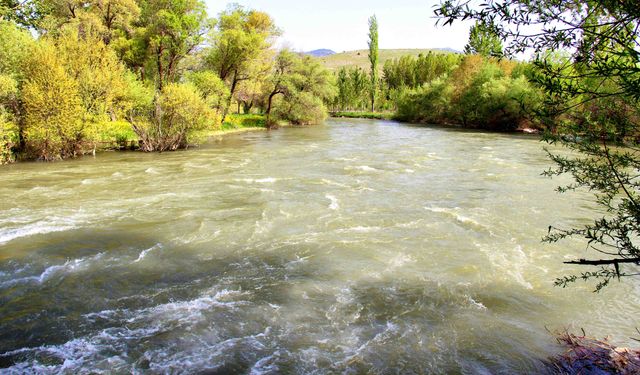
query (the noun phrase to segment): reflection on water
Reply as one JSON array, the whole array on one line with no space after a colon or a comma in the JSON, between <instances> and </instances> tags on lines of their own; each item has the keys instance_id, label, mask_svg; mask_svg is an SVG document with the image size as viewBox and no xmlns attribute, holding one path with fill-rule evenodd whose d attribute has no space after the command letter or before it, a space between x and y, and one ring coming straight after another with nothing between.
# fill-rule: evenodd
<instances>
[{"instance_id":1,"label":"reflection on water","mask_svg":"<svg viewBox=\"0 0 640 375\"><path fill-rule=\"evenodd\" d=\"M545 328L582 327L595 336L613 335L613 342L628 345L635 327L628 317L640 313L637 284L630 280L594 296L591 284L564 290L552 287L553 279L577 269L562 265L563 260L584 254L584 244L569 241L553 246L539 243L548 226L573 226L593 214L588 196L558 196L553 189L559 183L539 176L549 164L538 141L529 137L406 126L390 122L334 120L323 126L230 136L194 150L164 154L117 153L53 164L25 163L2 168L0 187L0 368L16 373L172 372L301 373L501 373L543 372L542 360L557 349Z\"/></svg>"}]
</instances>

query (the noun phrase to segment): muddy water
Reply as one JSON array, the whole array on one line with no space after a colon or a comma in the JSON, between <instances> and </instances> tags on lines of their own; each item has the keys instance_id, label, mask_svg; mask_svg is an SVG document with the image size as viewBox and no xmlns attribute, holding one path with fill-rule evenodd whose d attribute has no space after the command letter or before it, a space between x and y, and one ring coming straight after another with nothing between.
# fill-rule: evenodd
<instances>
[{"instance_id":1,"label":"muddy water","mask_svg":"<svg viewBox=\"0 0 640 375\"><path fill-rule=\"evenodd\" d=\"M563 260L586 255L583 242L568 241L552 246L539 242L549 225L565 227L582 223L595 213L588 195L559 196L553 189L563 180L550 181L539 174L550 165L538 141L529 137L415 127L388 122L331 120L324 126L232 135L190 151L163 154L117 153L53 164L27 163L0 168L0 372L67 373L256 373L536 373L544 371L542 360L559 349L546 329L584 328L594 336L612 335L614 343L630 345L640 311L638 282L617 283L601 294L592 294L593 283L562 290L551 285L554 279L577 269L562 265Z\"/></svg>"}]
</instances>

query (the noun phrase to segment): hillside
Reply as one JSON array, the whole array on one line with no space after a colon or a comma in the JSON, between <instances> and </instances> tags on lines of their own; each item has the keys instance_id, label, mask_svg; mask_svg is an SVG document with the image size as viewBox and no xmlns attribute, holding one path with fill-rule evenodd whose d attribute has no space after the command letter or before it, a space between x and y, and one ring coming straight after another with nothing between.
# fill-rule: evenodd
<instances>
[{"instance_id":1,"label":"hillside","mask_svg":"<svg viewBox=\"0 0 640 375\"><path fill-rule=\"evenodd\" d=\"M355 50L317 58L328 68L333 71L337 70L341 67L346 66L358 66L364 69L368 69L370 65L368 59L368 50ZM380 70L387 60L394 59L407 55L417 56L420 54L425 54L431 51L439 53L451 53L453 50L425 49L381 49L379 52Z\"/></svg>"}]
</instances>

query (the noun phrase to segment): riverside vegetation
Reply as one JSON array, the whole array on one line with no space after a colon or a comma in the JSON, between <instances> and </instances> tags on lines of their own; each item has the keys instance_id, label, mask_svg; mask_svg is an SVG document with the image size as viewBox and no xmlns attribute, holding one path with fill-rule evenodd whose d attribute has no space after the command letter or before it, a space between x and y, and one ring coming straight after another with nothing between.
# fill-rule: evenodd
<instances>
[{"instance_id":1,"label":"riverside vegetation","mask_svg":"<svg viewBox=\"0 0 640 375\"><path fill-rule=\"evenodd\" d=\"M204 2L197 0L158 1L112 0L108 1L45 0L34 2L2 1L0 5L0 163L6 163L17 159L57 160L93 152L103 144L125 144L137 141L142 151L165 151L188 147L211 132L232 126L237 119L228 120L233 102L249 113L254 106L266 110L265 98L275 92L268 104L274 115L259 126L271 127L281 122L303 124L321 121L327 115L323 100L333 95L330 74L315 60L284 50L276 53L271 48L280 31L268 14L232 5L214 20L206 14ZM276 63L285 60L286 67Z\"/></svg>"},{"instance_id":2,"label":"riverside vegetation","mask_svg":"<svg viewBox=\"0 0 640 375\"><path fill-rule=\"evenodd\" d=\"M268 14L233 5L213 19L206 14L204 4L197 0L155 2L137 1L107 1L44 0L37 2L6 2L0 12L0 163L23 159L53 160L77 156L104 147L138 147L144 151L170 151L195 145L213 132L237 127L238 117L229 118L231 112L263 117L256 126L271 128L283 123L306 124L321 122L327 115L327 107L338 117L393 118L407 122L452 125L509 132L520 128L535 128L555 133L565 124L582 121L585 113L601 116L608 111L624 139L636 136L625 122L635 116L637 108L614 97L608 98L598 107L578 103L560 116L542 114L563 104L549 102L543 87L552 74L545 74L536 61L524 62L509 58L496 31L480 20L472 27L465 54L430 51L416 57L409 55L379 63L377 18L373 15L369 21L369 68L343 66L332 74L317 59L285 50L274 52L273 43L281 32ZM545 61L559 70L571 63L571 55L545 50Z\"/></svg>"}]
</instances>

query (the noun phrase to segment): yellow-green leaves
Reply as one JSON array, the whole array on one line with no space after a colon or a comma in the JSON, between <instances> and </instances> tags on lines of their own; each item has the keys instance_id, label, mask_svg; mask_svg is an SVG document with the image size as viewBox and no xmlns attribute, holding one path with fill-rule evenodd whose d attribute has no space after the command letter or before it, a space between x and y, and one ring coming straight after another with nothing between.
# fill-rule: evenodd
<instances>
[{"instance_id":1,"label":"yellow-green leaves","mask_svg":"<svg viewBox=\"0 0 640 375\"><path fill-rule=\"evenodd\" d=\"M42 41L27 60L25 66L25 73L27 78L22 89L22 98L25 111L24 126L24 136L29 151L34 157L44 160L52 160L65 157L74 156L80 151L83 139L83 124L81 120L84 112L76 81L69 76L56 52L55 47L49 43Z\"/></svg>"},{"instance_id":2,"label":"yellow-green leaves","mask_svg":"<svg viewBox=\"0 0 640 375\"><path fill-rule=\"evenodd\" d=\"M165 86L156 99L155 106L148 122L134 123L134 129L140 138L142 150L147 152L156 151L171 151L181 148L186 148L197 139L200 132L213 127L215 115L195 86L191 84L177 84L173 83Z\"/></svg>"}]
</instances>

